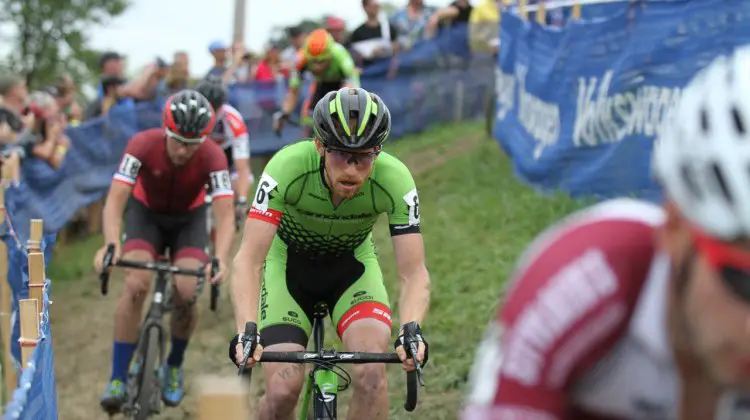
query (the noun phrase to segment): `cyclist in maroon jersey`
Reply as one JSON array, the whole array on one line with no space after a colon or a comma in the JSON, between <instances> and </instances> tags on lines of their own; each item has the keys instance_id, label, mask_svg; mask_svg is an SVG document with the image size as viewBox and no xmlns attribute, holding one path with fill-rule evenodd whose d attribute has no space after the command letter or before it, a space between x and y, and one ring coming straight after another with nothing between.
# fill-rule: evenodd
<instances>
[{"instance_id":1,"label":"cyclist in maroon jersey","mask_svg":"<svg viewBox=\"0 0 750 420\"><path fill-rule=\"evenodd\" d=\"M108 194L104 210L104 245L96 254L93 263L99 273L107 244L116 244L115 257L138 261L152 261L168 249L174 265L195 269L208 260L204 250L208 240L205 224L207 207L204 203L207 183L211 186L212 208L218 221L215 253L220 263L219 273L210 281L219 283L223 278L234 229L233 195L227 160L221 147L213 141L205 141L215 123L216 115L208 100L195 90L183 90L168 99L163 110L163 128L151 129L137 133L129 142ZM107 412L117 412L126 400L125 381L129 362L135 349L142 306L149 289L150 273L142 270L126 270L125 285L116 307L112 375L100 403ZM197 322L197 313L190 302L196 287L195 279L175 277L175 307L171 321L172 347L161 375L164 379L163 400L169 406L177 406L184 397L182 363L189 338ZM125 222L125 242L120 248L120 242L123 213Z\"/></svg>"}]
</instances>

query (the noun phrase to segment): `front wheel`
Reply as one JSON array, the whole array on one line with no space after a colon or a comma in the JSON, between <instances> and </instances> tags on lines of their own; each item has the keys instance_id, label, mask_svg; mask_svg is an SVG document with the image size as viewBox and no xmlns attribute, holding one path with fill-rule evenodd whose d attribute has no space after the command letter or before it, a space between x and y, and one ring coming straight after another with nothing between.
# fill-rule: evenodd
<instances>
[{"instance_id":1,"label":"front wheel","mask_svg":"<svg viewBox=\"0 0 750 420\"><path fill-rule=\"evenodd\" d=\"M160 332L158 328L152 327L144 337L147 341L142 348L141 359L142 363L140 367L141 371L137 397L136 397L133 409L134 419L139 420L145 420L153 413L157 413L160 411L161 389L159 376L156 374L158 368L159 356Z\"/></svg>"}]
</instances>

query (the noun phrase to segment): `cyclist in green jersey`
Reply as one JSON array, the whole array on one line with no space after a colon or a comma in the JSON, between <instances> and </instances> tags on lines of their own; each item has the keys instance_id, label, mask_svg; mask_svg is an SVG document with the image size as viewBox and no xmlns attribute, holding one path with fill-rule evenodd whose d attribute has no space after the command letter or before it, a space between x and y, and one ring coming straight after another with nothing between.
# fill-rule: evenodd
<instances>
[{"instance_id":1,"label":"cyclist in green jersey","mask_svg":"<svg viewBox=\"0 0 750 420\"><path fill-rule=\"evenodd\" d=\"M345 47L335 41L328 31L324 29L319 29L310 33L306 40L303 48L299 51L296 64L290 76L289 87L281 110L274 117L274 130L278 132L282 129L285 122L296 105L298 100L302 74L308 71L314 76L314 82L311 86L309 96L303 105L301 115L303 124L308 127L311 123L309 113L326 94L344 87L360 87L359 75L353 59Z\"/></svg>"},{"instance_id":2,"label":"cyclist in green jersey","mask_svg":"<svg viewBox=\"0 0 750 420\"><path fill-rule=\"evenodd\" d=\"M256 322L259 327L261 344L249 362L251 366L260 360L264 345L268 351L303 351L308 343L314 304L326 303L339 336L347 351L386 352L390 346L391 328L391 310L372 238L373 225L381 214L387 214L401 283L399 318L402 323L422 322L428 309L430 282L424 259L424 247L421 233L418 195L412 175L403 163L380 148L390 133L391 121L389 110L378 96L359 88L344 88L327 94L316 106L313 115L314 139L298 142L282 149L272 158L261 177L245 226L241 245L234 260L232 290L237 334L230 344L230 355L236 364L243 363L241 336L246 322ZM260 403L259 419L290 418L303 384L304 369L281 364L263 363L266 393ZM386 419L389 410L384 364L354 365L354 391L347 418L366 419ZM403 347L402 327L394 345L407 371L415 370L413 359L407 357ZM418 326L416 338L420 343L416 360L423 365L428 359L428 347Z\"/></svg>"}]
</instances>

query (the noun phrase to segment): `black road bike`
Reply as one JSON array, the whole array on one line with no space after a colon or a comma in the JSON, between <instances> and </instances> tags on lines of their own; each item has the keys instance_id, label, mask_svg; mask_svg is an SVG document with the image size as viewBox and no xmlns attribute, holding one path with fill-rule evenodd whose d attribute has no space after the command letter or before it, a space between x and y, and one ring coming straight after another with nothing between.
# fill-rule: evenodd
<instances>
[{"instance_id":1,"label":"black road bike","mask_svg":"<svg viewBox=\"0 0 750 420\"><path fill-rule=\"evenodd\" d=\"M324 320L328 312L327 305L320 303L315 306L313 320L312 333L314 346L312 351L287 352L263 352L260 362L278 363L313 364L314 367L306 378L298 420L337 420L337 394L346 390L351 382L351 376L339 364L356 364L379 363L400 364L401 361L396 353L339 352L333 349L327 350L323 349L324 337ZM250 383L251 371L247 366L247 361L257 345L257 324L248 321L245 326L242 342L244 343L243 354L245 362L239 368L238 375L243 377ZM417 362L417 370L407 373L407 390L405 410L411 412L417 406L418 392L417 382L424 387L422 368ZM405 349L410 357L417 354L418 344L416 338L416 323L404 325ZM312 412L308 411L312 403Z\"/></svg>"},{"instance_id":2,"label":"black road bike","mask_svg":"<svg viewBox=\"0 0 750 420\"><path fill-rule=\"evenodd\" d=\"M163 380L159 371L165 360L166 333L163 323L163 316L172 309L171 295L172 291L172 275L193 276L197 278L197 286L193 299L193 303L202 292L205 281L205 266L196 270L186 269L171 265L168 261L143 262L123 260L113 261L115 248L114 244L109 244L104 259L104 271L100 276L101 295L107 296L108 290L109 273L106 267L115 266L156 271L156 281L149 309L140 329L136 350L130 362L126 384L127 401L119 410L128 418L142 420L161 411L161 387ZM219 285L212 285L211 308L215 310L218 293L213 291ZM211 276L215 275L219 268L218 260L214 257L211 264Z\"/></svg>"}]
</instances>

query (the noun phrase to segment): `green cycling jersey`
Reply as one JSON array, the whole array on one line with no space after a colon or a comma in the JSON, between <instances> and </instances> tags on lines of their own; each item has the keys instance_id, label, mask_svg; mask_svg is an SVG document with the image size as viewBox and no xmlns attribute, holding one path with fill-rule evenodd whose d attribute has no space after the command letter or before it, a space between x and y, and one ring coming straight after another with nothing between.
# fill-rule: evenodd
<instances>
[{"instance_id":1,"label":"green cycling jersey","mask_svg":"<svg viewBox=\"0 0 750 420\"><path fill-rule=\"evenodd\" d=\"M322 157L318 153L314 141L304 140L281 149L271 160L260 178L248 218L266 221L278 227L265 261L258 317L261 334L266 345L294 343L304 347L310 334L315 305L319 302L327 304L331 311L331 318L340 338L350 323L362 318L374 318L391 327L391 309L372 238L373 225L381 214L387 214L391 235L420 233L419 199L413 178L407 167L395 157L383 152L376 158L371 175L355 196L334 206L324 176Z\"/></svg>"},{"instance_id":2,"label":"green cycling jersey","mask_svg":"<svg viewBox=\"0 0 750 420\"><path fill-rule=\"evenodd\" d=\"M354 62L350 54L345 47L337 43L331 45L330 55L331 53L330 64L324 72L320 75L313 75L317 83L335 83L352 87L360 87L359 75ZM308 70L308 60L302 50L300 50L295 67L290 75L289 88L296 88L300 87L302 74Z\"/></svg>"},{"instance_id":3,"label":"green cycling jersey","mask_svg":"<svg viewBox=\"0 0 750 420\"><path fill-rule=\"evenodd\" d=\"M324 181L322 157L318 154L314 141L308 140L290 145L282 149L271 159L260 179L249 216L279 225L272 247L283 247L313 258L335 256L345 253L374 253L371 237L371 231L378 217L383 213L387 215L392 235L419 232L420 220L418 195L412 175L406 166L395 157L382 151L374 163L372 174L353 198L345 200L336 207L333 205L329 189Z\"/></svg>"}]
</instances>

